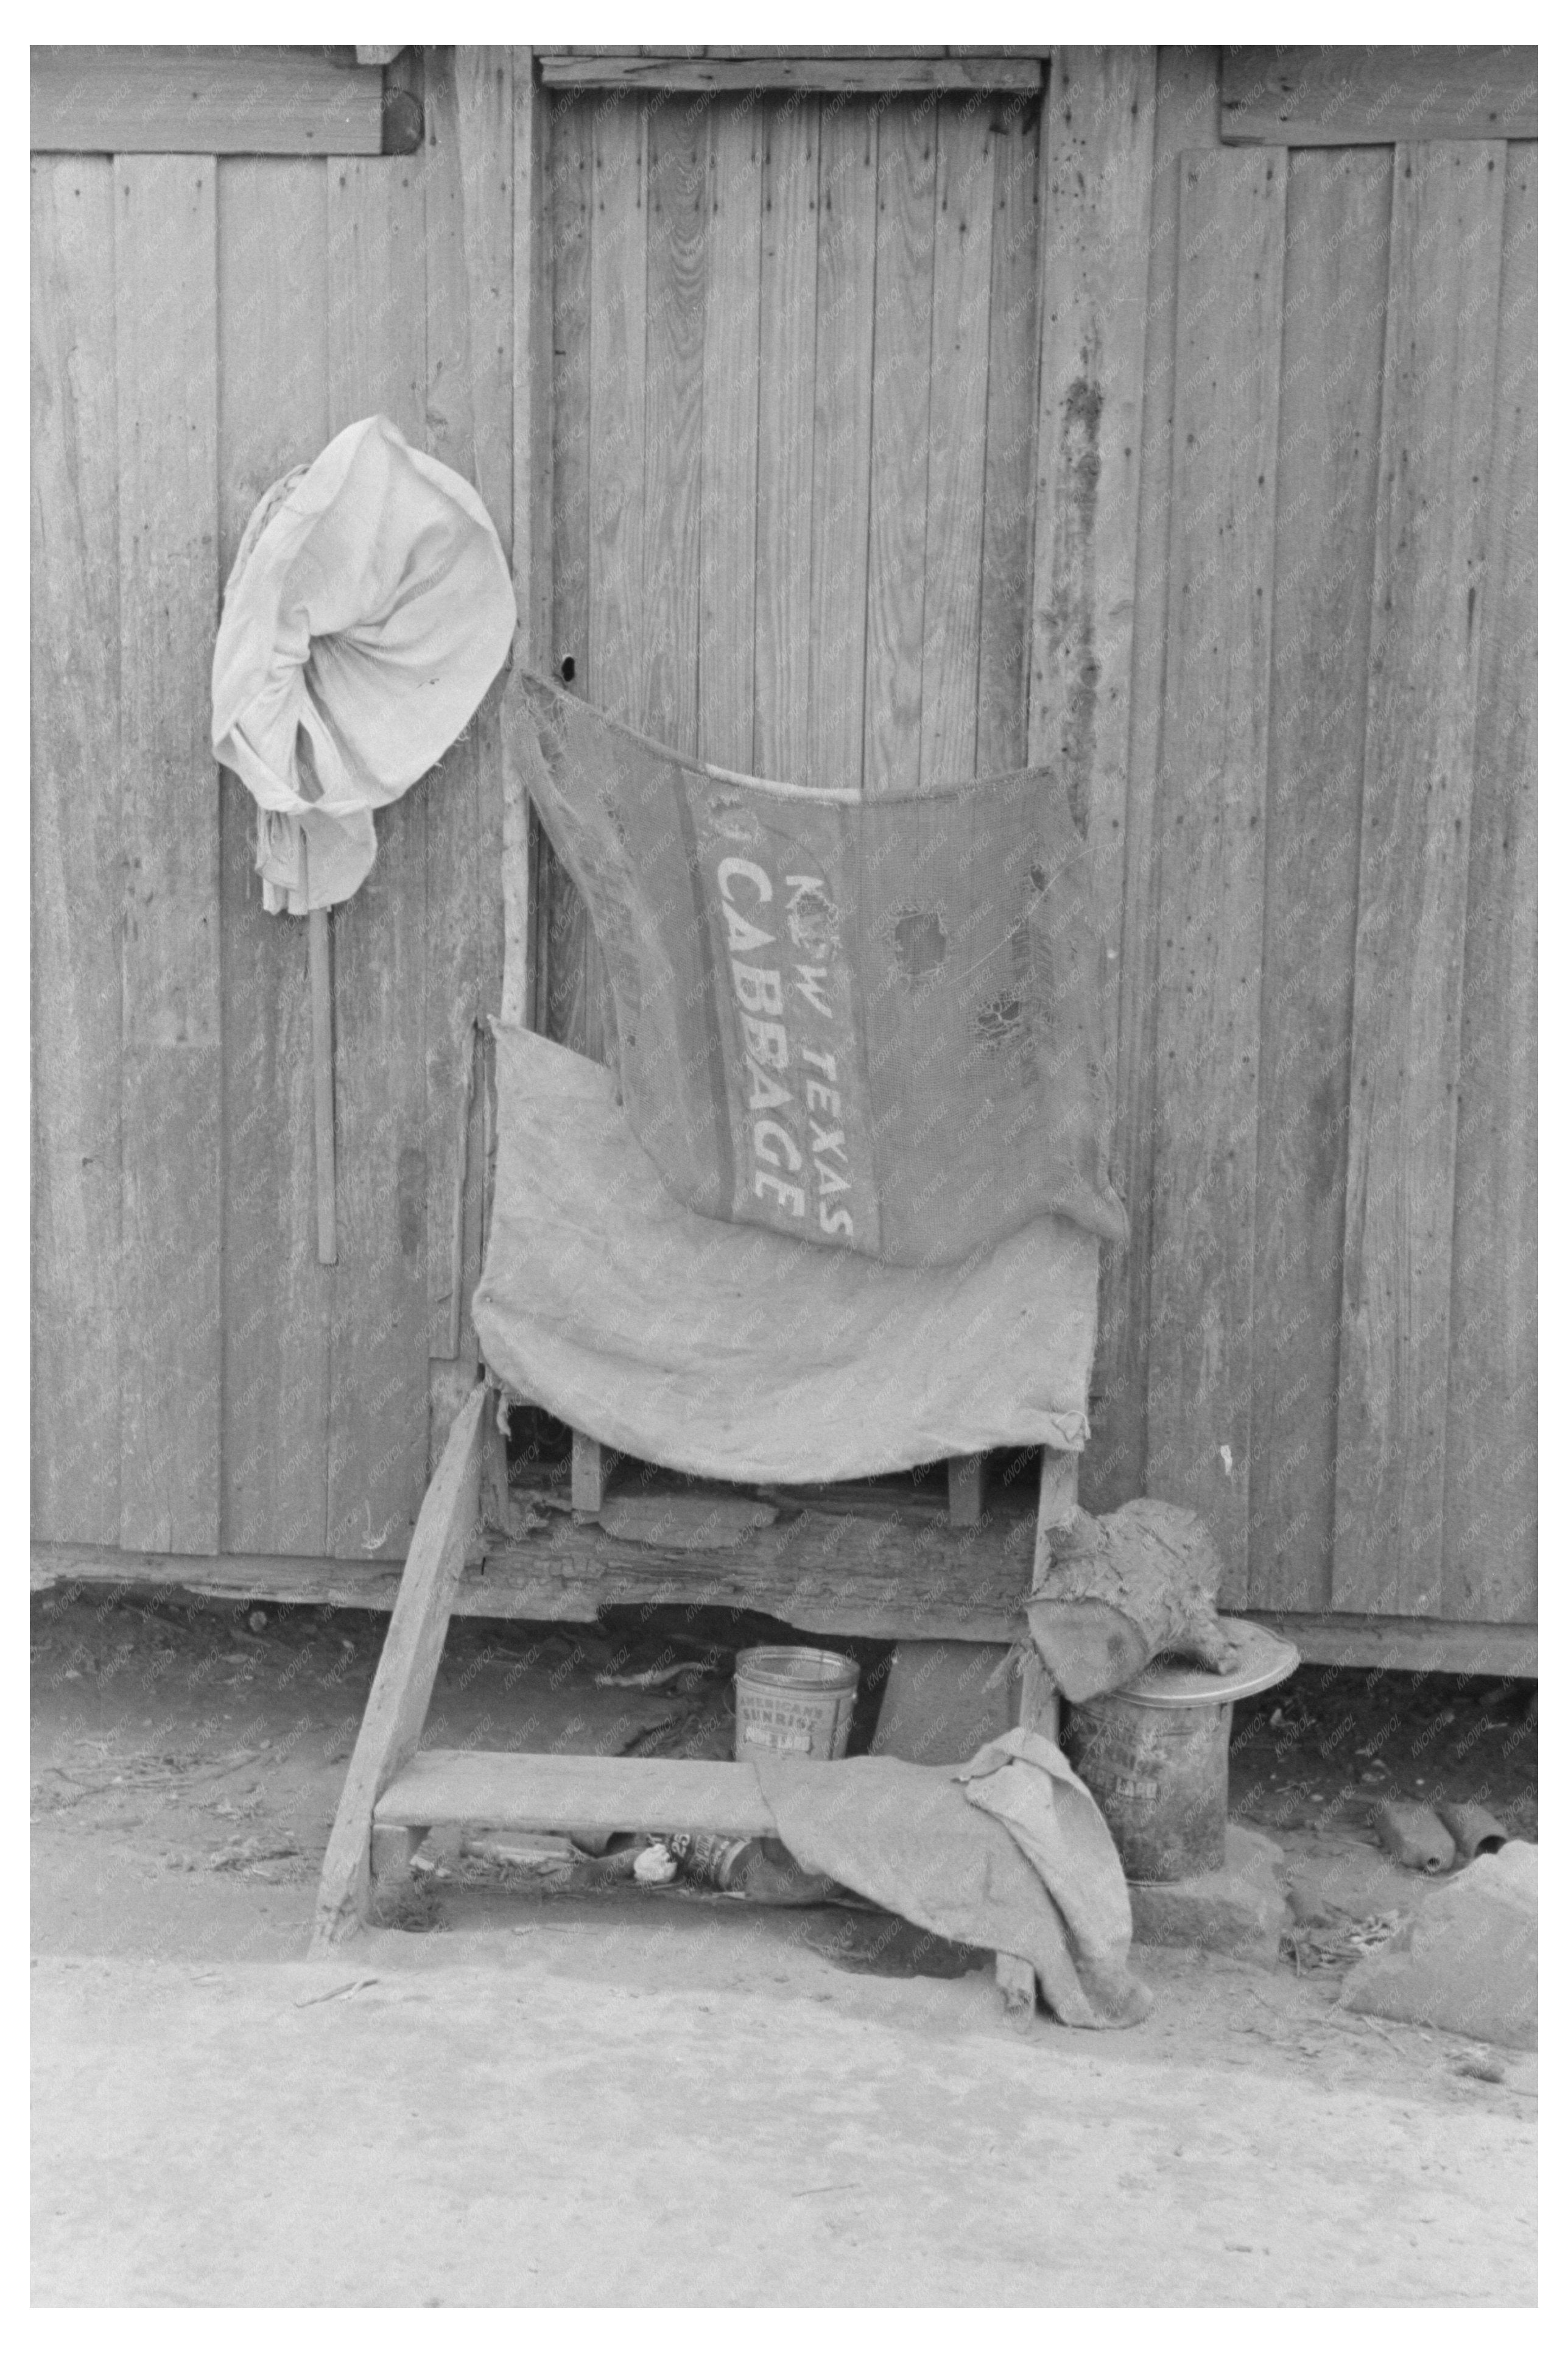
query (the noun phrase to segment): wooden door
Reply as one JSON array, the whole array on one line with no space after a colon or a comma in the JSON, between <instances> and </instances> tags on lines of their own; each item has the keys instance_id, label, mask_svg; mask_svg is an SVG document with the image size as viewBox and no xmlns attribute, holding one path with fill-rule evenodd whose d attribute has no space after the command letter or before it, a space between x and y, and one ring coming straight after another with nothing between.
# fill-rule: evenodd
<instances>
[{"instance_id":1,"label":"wooden door","mask_svg":"<svg viewBox=\"0 0 1568 2353\"><path fill-rule=\"evenodd\" d=\"M552 108L547 172L553 304L552 667L579 691L628 724L722 765L801 782L908 791L1023 765L1026 750L1038 332L1038 95L795 93L582 95ZM577 896L545 852L539 932L541 1026L561 1041L603 1057L612 1016Z\"/></svg>"}]
</instances>

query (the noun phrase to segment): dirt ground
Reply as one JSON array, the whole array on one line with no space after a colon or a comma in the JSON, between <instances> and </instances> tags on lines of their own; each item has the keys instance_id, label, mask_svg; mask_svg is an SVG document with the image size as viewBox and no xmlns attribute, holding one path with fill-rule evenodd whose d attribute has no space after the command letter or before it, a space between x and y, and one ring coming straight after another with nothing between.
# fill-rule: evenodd
<instances>
[{"instance_id":1,"label":"dirt ground","mask_svg":"<svg viewBox=\"0 0 1568 2353\"><path fill-rule=\"evenodd\" d=\"M451 1853L397 1915L318 1967L303 1961L317 1873L385 1621L359 1612L268 1609L59 1592L34 1598L34 2297L40 2306L1527 2306L1535 2300L1534 2058L1334 2010L1344 1963L1430 1891L1370 1843L1367 1800L1384 1792L1485 1794L1514 1833L1535 1837L1534 1685L1310 1670L1237 1714L1232 1808L1282 1845L1299 1923L1274 1967L1214 1955L1135 1950L1157 2003L1148 2023L1124 2034L1006 2028L989 1974L889 1979L847 1973L817 1949L828 1914L777 1911L688 1887L542 1893L544 1882ZM726 1754L725 1663L741 1629L616 1625L595 1630L455 1622L430 1717L441 1745ZM595 1683L677 1657L712 1668L658 1692Z\"/></svg>"}]
</instances>

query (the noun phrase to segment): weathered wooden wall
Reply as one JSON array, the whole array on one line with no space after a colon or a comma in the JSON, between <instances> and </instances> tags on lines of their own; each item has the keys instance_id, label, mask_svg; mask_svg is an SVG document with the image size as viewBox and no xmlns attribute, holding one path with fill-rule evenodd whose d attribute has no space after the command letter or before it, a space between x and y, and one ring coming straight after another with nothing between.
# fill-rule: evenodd
<instances>
[{"instance_id":1,"label":"weathered wooden wall","mask_svg":"<svg viewBox=\"0 0 1568 2353\"><path fill-rule=\"evenodd\" d=\"M510 543L512 448L512 63L505 49L437 53L426 73L426 143L417 157L37 156L33 163L34 444L34 1525L39 1535L166 1551L400 1556L437 1447L476 1359L465 1303L477 1267L484 1090L474 1083L477 1017L499 1008L501 962L500 793L492 709L426 784L378 818L378 860L361 892L333 916L339 1264L316 1262L305 926L261 913L248 795L211 764L207 712L219 591L254 501L346 424L375 409L475 481Z\"/></svg>"},{"instance_id":2,"label":"weathered wooden wall","mask_svg":"<svg viewBox=\"0 0 1568 2353\"><path fill-rule=\"evenodd\" d=\"M910 790L1035 758L1064 771L1093 857L1110 953L1117 1169L1134 1225L1131 1250L1105 1255L1095 1422L1082 1493L1102 1507L1150 1486L1203 1509L1223 1542L1236 1606L1508 1622L1533 1615L1533 586L1534 143L1476 137L1367 144L1364 103L1344 147L1292 148L1226 83L1247 144L1224 144L1216 53L1065 50L1054 57L1043 114L1028 98L552 94L548 139L554 348L552 662L617 716L721 763L808 781ZM549 1033L591 1054L614 1053L609 1009L575 894L545 854L536 1001Z\"/></svg>"},{"instance_id":3,"label":"weathered wooden wall","mask_svg":"<svg viewBox=\"0 0 1568 2353\"><path fill-rule=\"evenodd\" d=\"M464 1304L479 1239L486 1128L472 1039L502 987L552 1035L610 1054L614 1025L580 906L520 811L503 809L491 716L385 818L371 881L335 919L340 1264L315 1263L304 934L259 912L243 791L205 756L206 678L219 587L253 500L343 423L376 406L477 482L515 555L529 654L626 719L723 765L890 791L1047 759L1067 774L1105 914L1118 1169L1134 1239L1105 1260L1089 1503L1156 1488L1204 1509L1223 1538L1236 1605L1505 1624L1534 1616L1535 153L1521 87L1478 114L1460 79L1432 139L1372 52L1331 86L1332 121L1232 53L1064 49L1044 92L540 90L521 50L426 53L426 144L416 157L39 157L34 164L35 1532L61 1543L254 1555L397 1556L474 1346Z\"/></svg>"}]
</instances>

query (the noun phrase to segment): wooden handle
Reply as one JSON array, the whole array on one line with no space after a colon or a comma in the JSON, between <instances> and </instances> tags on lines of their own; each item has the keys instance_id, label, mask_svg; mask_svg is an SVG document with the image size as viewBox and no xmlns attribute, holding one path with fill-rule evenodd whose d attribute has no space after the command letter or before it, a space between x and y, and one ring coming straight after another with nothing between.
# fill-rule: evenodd
<instances>
[{"instance_id":1,"label":"wooden handle","mask_svg":"<svg viewBox=\"0 0 1568 2353\"><path fill-rule=\"evenodd\" d=\"M319 1262L331 1266L337 1262L335 1212L335 1156L331 949L328 909L310 910L308 918L314 1095L315 1166Z\"/></svg>"}]
</instances>

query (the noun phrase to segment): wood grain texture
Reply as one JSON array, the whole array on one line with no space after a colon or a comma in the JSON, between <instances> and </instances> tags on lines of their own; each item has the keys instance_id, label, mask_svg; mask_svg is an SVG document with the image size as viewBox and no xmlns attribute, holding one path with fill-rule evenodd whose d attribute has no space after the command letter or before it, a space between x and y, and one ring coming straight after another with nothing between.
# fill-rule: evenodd
<instances>
[{"instance_id":1,"label":"wood grain texture","mask_svg":"<svg viewBox=\"0 0 1568 2353\"><path fill-rule=\"evenodd\" d=\"M700 554L709 131L706 108L674 101L652 115L648 123L647 355L642 609L644 663L640 724L658 740L689 754L697 750L700 617Z\"/></svg>"},{"instance_id":2,"label":"wood grain texture","mask_svg":"<svg viewBox=\"0 0 1568 2353\"><path fill-rule=\"evenodd\" d=\"M604 1504L610 1469L615 1458L611 1451L579 1430L573 1432L571 1492L574 1513L596 1514Z\"/></svg>"},{"instance_id":3,"label":"wood grain texture","mask_svg":"<svg viewBox=\"0 0 1568 2353\"><path fill-rule=\"evenodd\" d=\"M754 644L763 155L763 130L755 109L725 101L710 111L701 403L699 755L742 772L751 765L754 724Z\"/></svg>"},{"instance_id":4,"label":"wood grain texture","mask_svg":"<svg viewBox=\"0 0 1568 2353\"><path fill-rule=\"evenodd\" d=\"M771 1835L777 1827L752 1764L679 1758L431 1749L412 1759L375 1807L376 1825L479 1821L503 1830L557 1828L565 1823L585 1831L668 1829L670 1822L744 1835Z\"/></svg>"},{"instance_id":5,"label":"wood grain texture","mask_svg":"<svg viewBox=\"0 0 1568 2353\"><path fill-rule=\"evenodd\" d=\"M954 90L1039 90L1043 52L1005 55L999 50L787 50L778 48L709 50L541 49L542 76L547 85L679 91L750 92L769 90L879 92Z\"/></svg>"},{"instance_id":6,"label":"wood grain texture","mask_svg":"<svg viewBox=\"0 0 1568 2353\"><path fill-rule=\"evenodd\" d=\"M889 107L879 121L863 783L867 795L917 790L920 783L924 592L936 179L936 111L902 103Z\"/></svg>"},{"instance_id":7,"label":"wood grain texture","mask_svg":"<svg viewBox=\"0 0 1568 2353\"><path fill-rule=\"evenodd\" d=\"M527 628L531 596L528 551L538 543L532 502L539 474L516 476L517 425L514 378L549 382L537 353L531 369L525 338L547 336L548 322L523 305L524 357L516 364L514 227L519 116L526 125L538 110L525 58L522 106L514 106L515 62L510 47L461 46L455 53L456 112L462 185L476 484L512 563L520 623ZM464 1365L478 1363L470 1306L482 1265L489 1202L487 1131L490 1020L499 1015L506 984L506 786L498 717L504 674L483 700L471 728L477 763L478 885L473 910L479 1029L470 1037L463 1082L467 1106L457 1357ZM522 206L527 207L531 174L525 149ZM521 588L516 556L520 530L525 556ZM432 1436L431 1465L439 1458ZM526 969L526 943L518 965Z\"/></svg>"},{"instance_id":8,"label":"wood grain texture","mask_svg":"<svg viewBox=\"0 0 1568 2353\"><path fill-rule=\"evenodd\" d=\"M647 674L647 618L643 596L646 439L647 210L647 121L644 109L632 105L599 109L592 118L593 224L590 254L590 339L592 353L589 422L588 694L610 714L640 728ZM582 1051L614 1062L614 1016L602 956L590 934L584 983Z\"/></svg>"},{"instance_id":9,"label":"wood grain texture","mask_svg":"<svg viewBox=\"0 0 1568 2353\"><path fill-rule=\"evenodd\" d=\"M308 969L310 1006L315 1225L318 1262L327 1267L336 1264L336 1155L330 911L315 906L308 914Z\"/></svg>"},{"instance_id":10,"label":"wood grain texture","mask_svg":"<svg viewBox=\"0 0 1568 2353\"><path fill-rule=\"evenodd\" d=\"M265 913L254 854L256 805L235 776L222 775L222 951L224 1058L223 1468L221 1540L225 1551L321 1554L327 1549L327 1449L332 1277L317 1261L312 1036L307 923ZM316 455L330 436L327 366L327 164L236 159L218 165L220 552L225 577L252 509L274 481Z\"/></svg>"},{"instance_id":11,"label":"wood grain texture","mask_svg":"<svg viewBox=\"0 0 1568 2353\"><path fill-rule=\"evenodd\" d=\"M486 1390L477 1387L459 1412L424 1502L324 1857L314 1925L313 1949L319 1950L351 1930L363 1918L369 1890L369 1845L376 1799L418 1746L470 1535L478 1521Z\"/></svg>"},{"instance_id":12,"label":"wood grain texture","mask_svg":"<svg viewBox=\"0 0 1568 2353\"><path fill-rule=\"evenodd\" d=\"M1046 123L1042 233L1044 250L1028 690L1028 757L1058 769L1089 847L1104 958L1105 1064L1113 1088L1119 1072L1122 921L1131 825L1133 663L1155 164L1156 67L1152 50L1067 48L1053 62ZM1128 1268L1121 1252L1101 1251L1101 1385L1129 1379ZM1108 1432L1100 1461L1109 1469L1116 1445L1138 1419L1124 1409ZM1115 1179L1126 1189L1131 1172L1124 1129L1113 1140Z\"/></svg>"},{"instance_id":13,"label":"wood grain texture","mask_svg":"<svg viewBox=\"0 0 1568 2353\"><path fill-rule=\"evenodd\" d=\"M552 668L554 453L552 427L553 330L551 242L550 134L544 99L534 84L532 50L523 47L512 51L513 123L512 325L513 366L510 377L513 441L513 576L519 613L519 642L514 654L541 674ZM539 862L537 826L525 795L502 761L503 963L500 1018L507 1023L538 1026L540 944L533 921Z\"/></svg>"},{"instance_id":14,"label":"wood grain texture","mask_svg":"<svg viewBox=\"0 0 1568 2353\"><path fill-rule=\"evenodd\" d=\"M976 760L987 392L995 154L986 109L972 111L955 100L945 100L938 117L924 569L919 776L923 788L973 777Z\"/></svg>"},{"instance_id":15,"label":"wood grain texture","mask_svg":"<svg viewBox=\"0 0 1568 2353\"><path fill-rule=\"evenodd\" d=\"M826 106L820 115L815 402L813 459L809 714L806 765L801 780L832 789L859 786L862 774L877 193L877 123L869 110L856 105Z\"/></svg>"},{"instance_id":16,"label":"wood grain texture","mask_svg":"<svg viewBox=\"0 0 1568 2353\"><path fill-rule=\"evenodd\" d=\"M499 1008L502 934L500 755L493 692L418 791L427 794L425 913L426 1261L430 1356L471 1362L478 1356L467 1303L478 1273L483 1169L475 1072L478 1023ZM510 59L505 51L434 49L426 54L424 157L426 445L430 452L502 505L497 527L510 527L512 448L510 417L512 142Z\"/></svg>"},{"instance_id":17,"label":"wood grain texture","mask_svg":"<svg viewBox=\"0 0 1568 2353\"><path fill-rule=\"evenodd\" d=\"M1355 143L1387 145L1398 142L1529 140L1537 136L1538 54L1533 47L1427 46L1424 47L1230 48L1222 53L1222 123L1226 142L1331 148Z\"/></svg>"},{"instance_id":18,"label":"wood grain texture","mask_svg":"<svg viewBox=\"0 0 1568 2353\"><path fill-rule=\"evenodd\" d=\"M1026 765L1033 575L1035 462L1038 369L1040 111L1037 102L1017 97L992 110L994 157L990 343L986 396L984 521L982 559L976 766L982 776L1004 773Z\"/></svg>"},{"instance_id":19,"label":"wood grain texture","mask_svg":"<svg viewBox=\"0 0 1568 2353\"><path fill-rule=\"evenodd\" d=\"M426 1479L428 1417L428 1305L426 1294L426 788L421 784L376 816L377 860L359 891L333 913L339 1178L339 1263L333 1277L327 1532L329 1550L349 1557L405 1547ZM416 158L329 166L328 314L330 429L378 411L390 416L416 446L424 445L426 358L422 165Z\"/></svg>"},{"instance_id":20,"label":"wood grain texture","mask_svg":"<svg viewBox=\"0 0 1568 2353\"><path fill-rule=\"evenodd\" d=\"M309 49L80 46L32 47L30 69L32 150L117 153L279 154L286 155L380 154L383 142L383 83L380 69L343 64Z\"/></svg>"},{"instance_id":21,"label":"wood grain texture","mask_svg":"<svg viewBox=\"0 0 1568 2353\"><path fill-rule=\"evenodd\" d=\"M1184 158L1181 191L1174 468L1159 849L1159 966L1148 1473L1151 1491L1200 1512L1226 1564L1224 1601L1245 1598L1250 1447L1252 1281L1264 896L1264 834L1285 221L1284 161L1272 153L1223 152Z\"/></svg>"},{"instance_id":22,"label":"wood grain texture","mask_svg":"<svg viewBox=\"0 0 1568 2353\"><path fill-rule=\"evenodd\" d=\"M592 375L591 250L594 207L593 111L587 101L564 106L552 122L549 169L552 308L551 670L558 676L570 662L574 690L592 701L598 691L589 645L589 433ZM535 819L530 843L537 852L537 991L542 1027L550 1039L588 1051L590 965L595 950L581 900Z\"/></svg>"},{"instance_id":23,"label":"wood grain texture","mask_svg":"<svg viewBox=\"0 0 1568 2353\"><path fill-rule=\"evenodd\" d=\"M1327 1606L1331 1581L1352 969L1392 172L1391 155L1351 149L1289 158L1272 659L1256 1249L1248 1603L1309 1609Z\"/></svg>"},{"instance_id":24,"label":"wood grain texture","mask_svg":"<svg viewBox=\"0 0 1568 2353\"><path fill-rule=\"evenodd\" d=\"M1089 841L1100 920L1115 923L1121 908L1130 751L1131 638L1141 458L1155 105L1155 58L1149 49L1062 51L1053 66L1047 116L1044 288L1028 756L1056 768L1068 788L1076 821ZM1108 1049L1115 1054L1115 1015L1108 1024Z\"/></svg>"},{"instance_id":25,"label":"wood grain texture","mask_svg":"<svg viewBox=\"0 0 1568 2353\"><path fill-rule=\"evenodd\" d=\"M616 1541L589 1524L550 1557L568 1554L579 1566L560 1574L530 1547L472 1553L452 1604L454 1615L588 1623L608 1604L700 1599L786 1614L804 1635L847 1633L992 1642L1019 1639L1026 1630L1016 1560L993 1595L973 1582L973 1541L965 1531L944 1540L961 1548L957 1561L942 1558L940 1579L917 1567L864 1577L847 1560L811 1588L744 1566L725 1577L722 1595L681 1587L692 1556L651 1556L643 1545ZM35 1543L29 1551L32 1590L173 1590L218 1599L390 1610L395 1602L401 1565L252 1556L213 1556L127 1554L113 1548ZM1535 1625L1428 1619L1371 1618L1347 1613L1254 1612L1248 1613L1297 1644L1305 1661L1342 1665L1535 1677L1540 1648ZM817 1521L816 1529L846 1526L844 1521Z\"/></svg>"},{"instance_id":26,"label":"wood grain texture","mask_svg":"<svg viewBox=\"0 0 1568 2353\"><path fill-rule=\"evenodd\" d=\"M1156 64L1154 147L1144 329L1144 378L1133 598L1129 760L1120 946L1112 1177L1129 1214L1131 1236L1126 1250L1101 1250L1099 1333L1091 1390L1091 1439L1081 1468L1086 1507L1101 1513L1145 1492L1148 1451L1149 1344L1152 1289L1158 928L1156 915L1161 740L1163 711L1176 375L1177 233L1183 154L1218 144L1218 56L1215 50L1163 48Z\"/></svg>"},{"instance_id":27,"label":"wood grain texture","mask_svg":"<svg viewBox=\"0 0 1568 2353\"><path fill-rule=\"evenodd\" d=\"M114 263L120 529L121 839L124 866L121 1068L121 1542L178 1551L215 1549L220 1519L222 1107L218 794L208 731L211 657L218 604L216 166L211 157L121 158L115 164Z\"/></svg>"},{"instance_id":28,"label":"wood grain texture","mask_svg":"<svg viewBox=\"0 0 1568 2353\"><path fill-rule=\"evenodd\" d=\"M755 712L752 766L761 775L796 782L803 776L808 754L818 173L818 108L816 100L797 97L762 107L763 166L755 612Z\"/></svg>"},{"instance_id":29,"label":"wood grain texture","mask_svg":"<svg viewBox=\"0 0 1568 2353\"><path fill-rule=\"evenodd\" d=\"M106 159L79 158L32 164L31 837L32 1074L31 1520L37 1536L114 1544L120 1533L121 866L119 754L120 586L115 350L113 168Z\"/></svg>"},{"instance_id":30,"label":"wood grain texture","mask_svg":"<svg viewBox=\"0 0 1568 2353\"><path fill-rule=\"evenodd\" d=\"M1535 1616L1537 1527L1537 725L1538 195L1536 149L1522 143L1508 148L1494 435L1488 507L1487 566L1478 611L1480 643L1461 1013L1443 1546L1443 1614L1462 1619L1529 1620Z\"/></svg>"},{"instance_id":31,"label":"wood grain texture","mask_svg":"<svg viewBox=\"0 0 1568 2353\"><path fill-rule=\"evenodd\" d=\"M647 116L636 104L603 107L593 116L593 230L590 257L589 576L589 693L596 705L630 726L641 727L645 674L645 617L643 605L647 237Z\"/></svg>"},{"instance_id":32,"label":"wood grain texture","mask_svg":"<svg viewBox=\"0 0 1568 2353\"><path fill-rule=\"evenodd\" d=\"M1444 1475L1464 931L1480 648L1477 612L1487 552L1506 151L1471 142L1395 149L1355 960L1332 1597L1336 1607L1403 1615L1441 1614Z\"/></svg>"}]
</instances>

